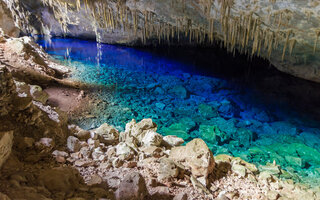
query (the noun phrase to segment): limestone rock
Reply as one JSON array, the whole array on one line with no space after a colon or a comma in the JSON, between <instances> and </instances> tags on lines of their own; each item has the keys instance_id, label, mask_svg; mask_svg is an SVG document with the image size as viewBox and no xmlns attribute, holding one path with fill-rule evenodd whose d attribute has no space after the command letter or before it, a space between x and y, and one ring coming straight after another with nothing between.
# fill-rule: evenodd
<instances>
[{"instance_id":1,"label":"limestone rock","mask_svg":"<svg viewBox=\"0 0 320 200\"><path fill-rule=\"evenodd\" d=\"M232 171L237 174L241 177L245 177L246 175L246 168L243 166L239 164L233 164L232 167Z\"/></svg>"},{"instance_id":2,"label":"limestone rock","mask_svg":"<svg viewBox=\"0 0 320 200\"><path fill-rule=\"evenodd\" d=\"M183 139L173 135L170 135L163 137L163 141L165 144L166 145L170 147L180 146L180 145L184 143L184 140Z\"/></svg>"},{"instance_id":3,"label":"limestone rock","mask_svg":"<svg viewBox=\"0 0 320 200\"><path fill-rule=\"evenodd\" d=\"M67 140L67 147L70 152L78 152L80 150L81 146L80 140L77 138L73 136L69 136Z\"/></svg>"},{"instance_id":4,"label":"limestone rock","mask_svg":"<svg viewBox=\"0 0 320 200\"><path fill-rule=\"evenodd\" d=\"M10 131L6 132L0 132L0 168L10 155L13 142L13 131Z\"/></svg>"},{"instance_id":5,"label":"limestone rock","mask_svg":"<svg viewBox=\"0 0 320 200\"><path fill-rule=\"evenodd\" d=\"M178 176L179 172L179 171L176 165L171 159L165 158L161 158L160 161L160 165L158 173L158 180L160 181L165 180L169 180Z\"/></svg>"},{"instance_id":6,"label":"limestone rock","mask_svg":"<svg viewBox=\"0 0 320 200\"><path fill-rule=\"evenodd\" d=\"M100 141L108 145L113 144L119 143L118 142L119 136L119 132L114 127L109 125L106 123L104 123L98 128L93 131L99 136Z\"/></svg>"},{"instance_id":7,"label":"limestone rock","mask_svg":"<svg viewBox=\"0 0 320 200\"><path fill-rule=\"evenodd\" d=\"M119 143L116 147L116 155L118 156L122 155L124 160L129 160L133 157L135 153L133 149L125 143L123 142Z\"/></svg>"},{"instance_id":8,"label":"limestone rock","mask_svg":"<svg viewBox=\"0 0 320 200\"><path fill-rule=\"evenodd\" d=\"M152 131L156 132L157 130L157 125L151 120L153 119L144 119L142 120L138 123L133 119L131 122L126 124L125 132L126 132L138 139L139 143L140 141L140 144L145 135L148 131Z\"/></svg>"},{"instance_id":9,"label":"limestone rock","mask_svg":"<svg viewBox=\"0 0 320 200\"><path fill-rule=\"evenodd\" d=\"M198 177L202 176L207 177L213 170L215 166L214 158L212 153L204 141L200 139L195 139L190 142L185 145L187 146L176 147L172 148L170 154L169 158L173 159L175 161L184 163L186 167L191 169L191 173L195 176Z\"/></svg>"},{"instance_id":10,"label":"limestone rock","mask_svg":"<svg viewBox=\"0 0 320 200\"><path fill-rule=\"evenodd\" d=\"M153 131L147 131L141 142L142 142L142 145L147 146L160 146L160 145L162 141L162 136L159 134Z\"/></svg>"},{"instance_id":11,"label":"limestone rock","mask_svg":"<svg viewBox=\"0 0 320 200\"><path fill-rule=\"evenodd\" d=\"M145 181L141 174L140 174L136 172L132 172L124 177L124 178L121 182L115 194L117 200L141 200L145 198L148 194L148 192Z\"/></svg>"}]
</instances>

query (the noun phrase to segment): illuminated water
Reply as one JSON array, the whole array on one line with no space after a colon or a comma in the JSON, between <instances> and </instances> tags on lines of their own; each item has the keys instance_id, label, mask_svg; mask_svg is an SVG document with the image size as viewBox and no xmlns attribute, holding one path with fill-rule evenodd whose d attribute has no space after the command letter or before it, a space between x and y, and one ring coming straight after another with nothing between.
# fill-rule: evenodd
<instances>
[{"instance_id":1,"label":"illuminated water","mask_svg":"<svg viewBox=\"0 0 320 200\"><path fill-rule=\"evenodd\" d=\"M152 118L158 125L158 132L164 135L174 134L188 141L196 137L202 137L215 154L223 153L238 156L257 165L275 162L290 173L279 176L319 185L320 173L320 121L313 120L278 95L266 95L264 90L258 90L239 80L239 76L224 76L209 68L221 67L218 57L204 57L210 61L212 66L204 66L196 62L192 62L193 58L176 59L163 53L118 46L100 44L90 41L57 38L52 40L50 44L42 40L37 41L50 55L62 62L76 69L72 77L86 82L107 85L114 85L116 89L112 92L101 92L100 97L104 103L99 109L91 111L95 118L82 119L76 123L85 128L94 128L105 122L117 126L118 129L123 130L124 125L132 119L140 120L144 118ZM217 135L214 139L213 132Z\"/></svg>"}]
</instances>

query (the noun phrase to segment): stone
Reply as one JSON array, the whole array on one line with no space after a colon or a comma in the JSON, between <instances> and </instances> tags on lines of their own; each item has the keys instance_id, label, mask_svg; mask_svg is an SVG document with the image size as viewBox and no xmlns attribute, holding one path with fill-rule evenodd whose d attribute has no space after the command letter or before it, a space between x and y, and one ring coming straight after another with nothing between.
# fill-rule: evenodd
<instances>
[{"instance_id":1,"label":"stone","mask_svg":"<svg viewBox=\"0 0 320 200\"><path fill-rule=\"evenodd\" d=\"M159 134L153 131L147 131L141 142L142 142L143 147L144 146L160 146L160 145L162 141L162 136Z\"/></svg>"},{"instance_id":2,"label":"stone","mask_svg":"<svg viewBox=\"0 0 320 200\"><path fill-rule=\"evenodd\" d=\"M149 157L153 157L158 158L162 157L164 153L163 154L163 149L159 147L154 146L150 146L146 147L142 147L140 150L145 153L143 154Z\"/></svg>"},{"instance_id":3,"label":"stone","mask_svg":"<svg viewBox=\"0 0 320 200\"><path fill-rule=\"evenodd\" d=\"M241 177L245 177L247 172L246 173L246 169L243 165L237 164L233 164L231 169L232 169L233 172L237 174L237 175Z\"/></svg>"},{"instance_id":4,"label":"stone","mask_svg":"<svg viewBox=\"0 0 320 200\"><path fill-rule=\"evenodd\" d=\"M55 145L54 140L51 138L42 138L37 142L36 141L35 145L37 148L37 149L42 151L43 150L50 151Z\"/></svg>"},{"instance_id":5,"label":"stone","mask_svg":"<svg viewBox=\"0 0 320 200\"><path fill-rule=\"evenodd\" d=\"M0 192L0 199L3 200L11 200L7 195Z\"/></svg>"},{"instance_id":6,"label":"stone","mask_svg":"<svg viewBox=\"0 0 320 200\"><path fill-rule=\"evenodd\" d=\"M188 140L190 137L189 133L188 133L191 128L192 127L188 127L186 124L182 123L175 123L164 129L163 130L164 135L168 136L169 135L173 135L182 138L184 140Z\"/></svg>"},{"instance_id":7,"label":"stone","mask_svg":"<svg viewBox=\"0 0 320 200\"><path fill-rule=\"evenodd\" d=\"M119 142L124 142L129 145L129 146L133 148L137 148L139 143L138 139L133 136L128 132L121 132L119 138Z\"/></svg>"},{"instance_id":8,"label":"stone","mask_svg":"<svg viewBox=\"0 0 320 200\"><path fill-rule=\"evenodd\" d=\"M116 147L116 155L118 156L123 155L124 160L130 160L135 154L135 153L132 148L125 143L123 142L119 143Z\"/></svg>"},{"instance_id":9,"label":"stone","mask_svg":"<svg viewBox=\"0 0 320 200\"><path fill-rule=\"evenodd\" d=\"M158 179L159 181L168 180L172 180L170 179L175 178L179 175L179 171L176 165L173 161L173 160L166 158L161 158L160 161L160 166L158 172Z\"/></svg>"},{"instance_id":10,"label":"stone","mask_svg":"<svg viewBox=\"0 0 320 200\"><path fill-rule=\"evenodd\" d=\"M153 189L151 194L152 198L152 199L163 200L172 199L173 197L173 196L170 192L169 188L165 186L158 186L154 188Z\"/></svg>"},{"instance_id":11,"label":"stone","mask_svg":"<svg viewBox=\"0 0 320 200\"><path fill-rule=\"evenodd\" d=\"M305 163L301 158L293 156L285 156L285 159L290 166L296 166L302 168L305 166Z\"/></svg>"},{"instance_id":12,"label":"stone","mask_svg":"<svg viewBox=\"0 0 320 200\"><path fill-rule=\"evenodd\" d=\"M77 138L73 136L69 136L67 139L67 147L70 152L78 152L80 150L81 146L80 140Z\"/></svg>"},{"instance_id":13,"label":"stone","mask_svg":"<svg viewBox=\"0 0 320 200\"><path fill-rule=\"evenodd\" d=\"M98 135L100 141L106 144L107 145L117 144L119 139L119 134L118 130L111 126L106 123L104 123L98 128L93 131Z\"/></svg>"},{"instance_id":14,"label":"stone","mask_svg":"<svg viewBox=\"0 0 320 200\"><path fill-rule=\"evenodd\" d=\"M281 170L280 172L280 167L276 165L261 165L257 168L259 168L259 170L263 172L266 171L273 175L277 175L280 174Z\"/></svg>"},{"instance_id":15,"label":"stone","mask_svg":"<svg viewBox=\"0 0 320 200\"><path fill-rule=\"evenodd\" d=\"M52 155L56 157L58 156L63 157L67 157L70 155L68 153L63 151L56 150L52 152Z\"/></svg>"},{"instance_id":16,"label":"stone","mask_svg":"<svg viewBox=\"0 0 320 200\"><path fill-rule=\"evenodd\" d=\"M187 97L187 91L183 86L179 85L178 86L174 86L171 90L169 90L170 93L175 95L175 96L179 98L184 99Z\"/></svg>"},{"instance_id":17,"label":"stone","mask_svg":"<svg viewBox=\"0 0 320 200\"><path fill-rule=\"evenodd\" d=\"M276 191L267 191L267 194L266 195L269 200L277 200L280 196L278 192Z\"/></svg>"},{"instance_id":18,"label":"stone","mask_svg":"<svg viewBox=\"0 0 320 200\"><path fill-rule=\"evenodd\" d=\"M173 135L170 135L163 137L163 142L165 146L173 147L182 145L184 142L185 141L181 138Z\"/></svg>"},{"instance_id":19,"label":"stone","mask_svg":"<svg viewBox=\"0 0 320 200\"><path fill-rule=\"evenodd\" d=\"M125 132L126 132L136 138L137 138L140 143L144 137L147 131L152 131L156 132L157 130L157 125L151 120L153 119L143 119L138 123L137 124L135 120L133 120L129 123L126 124Z\"/></svg>"},{"instance_id":20,"label":"stone","mask_svg":"<svg viewBox=\"0 0 320 200\"><path fill-rule=\"evenodd\" d=\"M94 139L90 138L87 140L87 144L88 144L90 148L96 148L100 146L100 141L98 139Z\"/></svg>"},{"instance_id":21,"label":"stone","mask_svg":"<svg viewBox=\"0 0 320 200\"><path fill-rule=\"evenodd\" d=\"M84 140L85 141L89 139L91 135L90 136L90 131L84 130L79 128L77 131L77 132L74 133L75 136L81 140Z\"/></svg>"},{"instance_id":22,"label":"stone","mask_svg":"<svg viewBox=\"0 0 320 200\"><path fill-rule=\"evenodd\" d=\"M145 198L148 194L148 192L145 181L141 174L137 172L132 172L128 174L127 174L121 182L119 186L119 187L115 193L115 196L117 200L141 200Z\"/></svg>"},{"instance_id":23,"label":"stone","mask_svg":"<svg viewBox=\"0 0 320 200\"><path fill-rule=\"evenodd\" d=\"M44 92L40 86L34 85L30 85L30 93L34 100L37 101L41 102L42 104L46 104L47 101L49 96L46 92Z\"/></svg>"},{"instance_id":24,"label":"stone","mask_svg":"<svg viewBox=\"0 0 320 200\"><path fill-rule=\"evenodd\" d=\"M221 131L218 127L214 125L215 126L207 125L200 125L199 130L201 137L202 138L206 141L213 144L223 144L226 140L226 138L228 138L225 133Z\"/></svg>"},{"instance_id":25,"label":"stone","mask_svg":"<svg viewBox=\"0 0 320 200\"><path fill-rule=\"evenodd\" d=\"M207 119L213 118L218 116L219 115L217 111L218 110L216 110L211 106L207 104L201 104L198 106L198 110L201 116Z\"/></svg>"},{"instance_id":26,"label":"stone","mask_svg":"<svg viewBox=\"0 0 320 200\"><path fill-rule=\"evenodd\" d=\"M237 134L232 135L232 138L237 141L239 141L240 145L246 148L247 148L251 145L255 138L255 134L251 131L247 129L243 128L239 128L236 133Z\"/></svg>"},{"instance_id":27,"label":"stone","mask_svg":"<svg viewBox=\"0 0 320 200\"><path fill-rule=\"evenodd\" d=\"M90 178L90 179L87 183L87 185L91 186L94 185L98 185L102 183L103 181L103 180L99 175L95 174L93 174Z\"/></svg>"},{"instance_id":28,"label":"stone","mask_svg":"<svg viewBox=\"0 0 320 200\"><path fill-rule=\"evenodd\" d=\"M173 199L174 200L188 200L188 196L187 193L180 193L176 195Z\"/></svg>"},{"instance_id":29,"label":"stone","mask_svg":"<svg viewBox=\"0 0 320 200\"><path fill-rule=\"evenodd\" d=\"M7 132L0 132L0 168L7 159L8 158L10 154L12 149L13 139L13 131L9 131Z\"/></svg>"},{"instance_id":30,"label":"stone","mask_svg":"<svg viewBox=\"0 0 320 200\"><path fill-rule=\"evenodd\" d=\"M158 102L154 105L159 109L162 110L164 109L166 105L162 103Z\"/></svg>"},{"instance_id":31,"label":"stone","mask_svg":"<svg viewBox=\"0 0 320 200\"><path fill-rule=\"evenodd\" d=\"M214 158L212 153L204 141L200 139L195 139L190 142L186 144L186 146L175 147L171 149L170 155L169 158L177 162L185 163L184 164L185 166L191 169L191 172L193 176L198 177L202 176L207 177L211 173L212 173L215 166Z\"/></svg>"}]
</instances>

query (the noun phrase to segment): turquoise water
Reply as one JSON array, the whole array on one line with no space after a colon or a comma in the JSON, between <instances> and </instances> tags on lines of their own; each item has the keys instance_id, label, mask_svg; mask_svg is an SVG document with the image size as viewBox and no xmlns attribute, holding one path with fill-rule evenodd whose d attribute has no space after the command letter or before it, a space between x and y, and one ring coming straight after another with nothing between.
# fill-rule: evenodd
<instances>
[{"instance_id":1,"label":"turquoise water","mask_svg":"<svg viewBox=\"0 0 320 200\"><path fill-rule=\"evenodd\" d=\"M223 64L218 64L219 57L202 56L201 60L210 60L211 66L204 66L189 54L176 58L177 52L165 53L119 46L100 44L92 41L56 38L49 43L43 40L37 42L51 55L56 59L76 69L71 77L90 83L115 86L115 90L111 92L96 91L102 103L88 115L95 116L81 119L76 122L85 129L94 128L105 122L117 126L118 129L123 130L126 123L134 118L138 121L144 118L152 118L158 125L158 132L164 135L173 134L183 138L187 141L199 137L205 140L214 154L229 154L233 156L238 156L247 161L260 165L275 162L288 172L279 176L313 184L320 184L320 123L299 110L294 104L289 104L290 100L283 99L281 95L266 95L266 91L249 86L240 81L242 75L234 76L226 76L214 71L215 68L224 68Z\"/></svg>"}]
</instances>

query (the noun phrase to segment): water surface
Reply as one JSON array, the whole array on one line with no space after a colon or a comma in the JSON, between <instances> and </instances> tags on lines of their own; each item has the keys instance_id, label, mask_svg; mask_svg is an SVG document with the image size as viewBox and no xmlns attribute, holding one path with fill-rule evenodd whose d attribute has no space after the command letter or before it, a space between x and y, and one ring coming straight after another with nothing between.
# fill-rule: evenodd
<instances>
[{"instance_id":1,"label":"water surface","mask_svg":"<svg viewBox=\"0 0 320 200\"><path fill-rule=\"evenodd\" d=\"M246 72L239 68L240 64L236 63L232 67L232 56L224 57L214 53L203 52L196 50L184 50L183 54L176 49L149 50L102 44L91 41L61 38L53 38L50 43L43 40L37 41L51 55L56 59L76 69L72 77L90 83L115 86L115 91L98 93L103 103L90 113L94 118L82 119L76 122L81 126L88 129L97 127L105 122L116 126L122 131L126 123L134 118L138 121L144 118L152 118L158 125L158 132L164 135L173 134L183 138L187 141L199 137L205 140L214 154L229 154L254 163L258 165L275 162L289 173L283 172L282 177L313 184L319 184L320 174L320 122L311 116L301 101L308 98L304 89L290 88L291 84L300 81L290 78L283 78L272 74L268 78L264 71L260 76L265 78L260 80L256 75L245 80L253 79L256 81L243 81ZM270 83L278 81L281 88L265 87L266 77ZM306 106L316 113L319 109L318 104Z\"/></svg>"}]
</instances>

